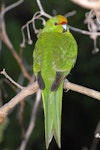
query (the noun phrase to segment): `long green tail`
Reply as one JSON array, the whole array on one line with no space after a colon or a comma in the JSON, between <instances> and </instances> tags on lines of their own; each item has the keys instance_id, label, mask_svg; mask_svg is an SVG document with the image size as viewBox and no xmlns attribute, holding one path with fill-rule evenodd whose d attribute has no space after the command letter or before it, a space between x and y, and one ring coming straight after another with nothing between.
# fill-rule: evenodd
<instances>
[{"instance_id":1,"label":"long green tail","mask_svg":"<svg viewBox=\"0 0 100 150\"><path fill-rule=\"evenodd\" d=\"M45 123L45 137L46 145L46 149L48 149L48 147L53 137L53 135L55 139L59 148L61 148L61 119L62 103L62 94L63 86L63 82L61 82L61 83L57 90L55 91L51 91L47 89L44 89L42 92L43 105L44 109Z\"/></svg>"}]
</instances>

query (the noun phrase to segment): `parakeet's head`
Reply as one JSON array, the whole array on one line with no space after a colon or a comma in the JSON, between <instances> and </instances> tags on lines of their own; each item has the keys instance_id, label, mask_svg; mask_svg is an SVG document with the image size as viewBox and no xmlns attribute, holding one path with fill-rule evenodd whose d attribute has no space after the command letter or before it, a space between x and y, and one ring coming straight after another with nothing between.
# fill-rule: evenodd
<instances>
[{"instance_id":1,"label":"parakeet's head","mask_svg":"<svg viewBox=\"0 0 100 150\"><path fill-rule=\"evenodd\" d=\"M57 32L61 33L66 32L66 31L68 28L67 23L68 23L67 19L63 16L61 15L56 16L51 18L47 21L43 30L43 32Z\"/></svg>"}]
</instances>

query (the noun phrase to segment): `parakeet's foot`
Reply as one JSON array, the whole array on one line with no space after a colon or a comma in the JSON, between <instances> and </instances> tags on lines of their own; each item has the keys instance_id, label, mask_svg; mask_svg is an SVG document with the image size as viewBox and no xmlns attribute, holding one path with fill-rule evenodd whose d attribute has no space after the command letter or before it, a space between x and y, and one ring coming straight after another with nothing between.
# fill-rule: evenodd
<instances>
[{"instance_id":1,"label":"parakeet's foot","mask_svg":"<svg viewBox=\"0 0 100 150\"><path fill-rule=\"evenodd\" d=\"M65 79L64 82L64 92L66 93L70 90L66 88L67 86L68 81L69 83L68 79Z\"/></svg>"}]
</instances>

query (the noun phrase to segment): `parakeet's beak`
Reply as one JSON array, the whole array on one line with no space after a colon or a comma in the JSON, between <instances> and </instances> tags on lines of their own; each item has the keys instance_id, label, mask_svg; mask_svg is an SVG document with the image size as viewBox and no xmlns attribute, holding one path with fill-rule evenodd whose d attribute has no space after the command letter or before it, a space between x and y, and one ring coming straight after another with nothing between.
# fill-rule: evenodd
<instances>
[{"instance_id":1,"label":"parakeet's beak","mask_svg":"<svg viewBox=\"0 0 100 150\"><path fill-rule=\"evenodd\" d=\"M67 24L65 23L66 24L62 24L63 30L63 32L66 32L67 30Z\"/></svg>"},{"instance_id":2,"label":"parakeet's beak","mask_svg":"<svg viewBox=\"0 0 100 150\"><path fill-rule=\"evenodd\" d=\"M63 24L62 26L65 31L67 30L67 24Z\"/></svg>"}]
</instances>

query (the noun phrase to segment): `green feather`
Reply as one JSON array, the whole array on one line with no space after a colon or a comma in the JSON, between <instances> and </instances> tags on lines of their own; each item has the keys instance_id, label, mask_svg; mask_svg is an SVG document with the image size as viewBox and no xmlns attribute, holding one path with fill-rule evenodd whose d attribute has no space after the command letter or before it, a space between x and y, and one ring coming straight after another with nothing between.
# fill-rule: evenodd
<instances>
[{"instance_id":1,"label":"green feather","mask_svg":"<svg viewBox=\"0 0 100 150\"><path fill-rule=\"evenodd\" d=\"M44 108L45 122L45 133L46 147L48 150L48 147L52 139L52 138L54 134L54 137L57 143L59 148L61 147L61 138L60 140L61 134L60 136L61 132L60 134L61 128L61 118L62 102L62 96L63 82L62 82L57 90L58 91L50 92L52 91L45 89L45 91L44 89L42 93L43 103Z\"/></svg>"}]
</instances>

